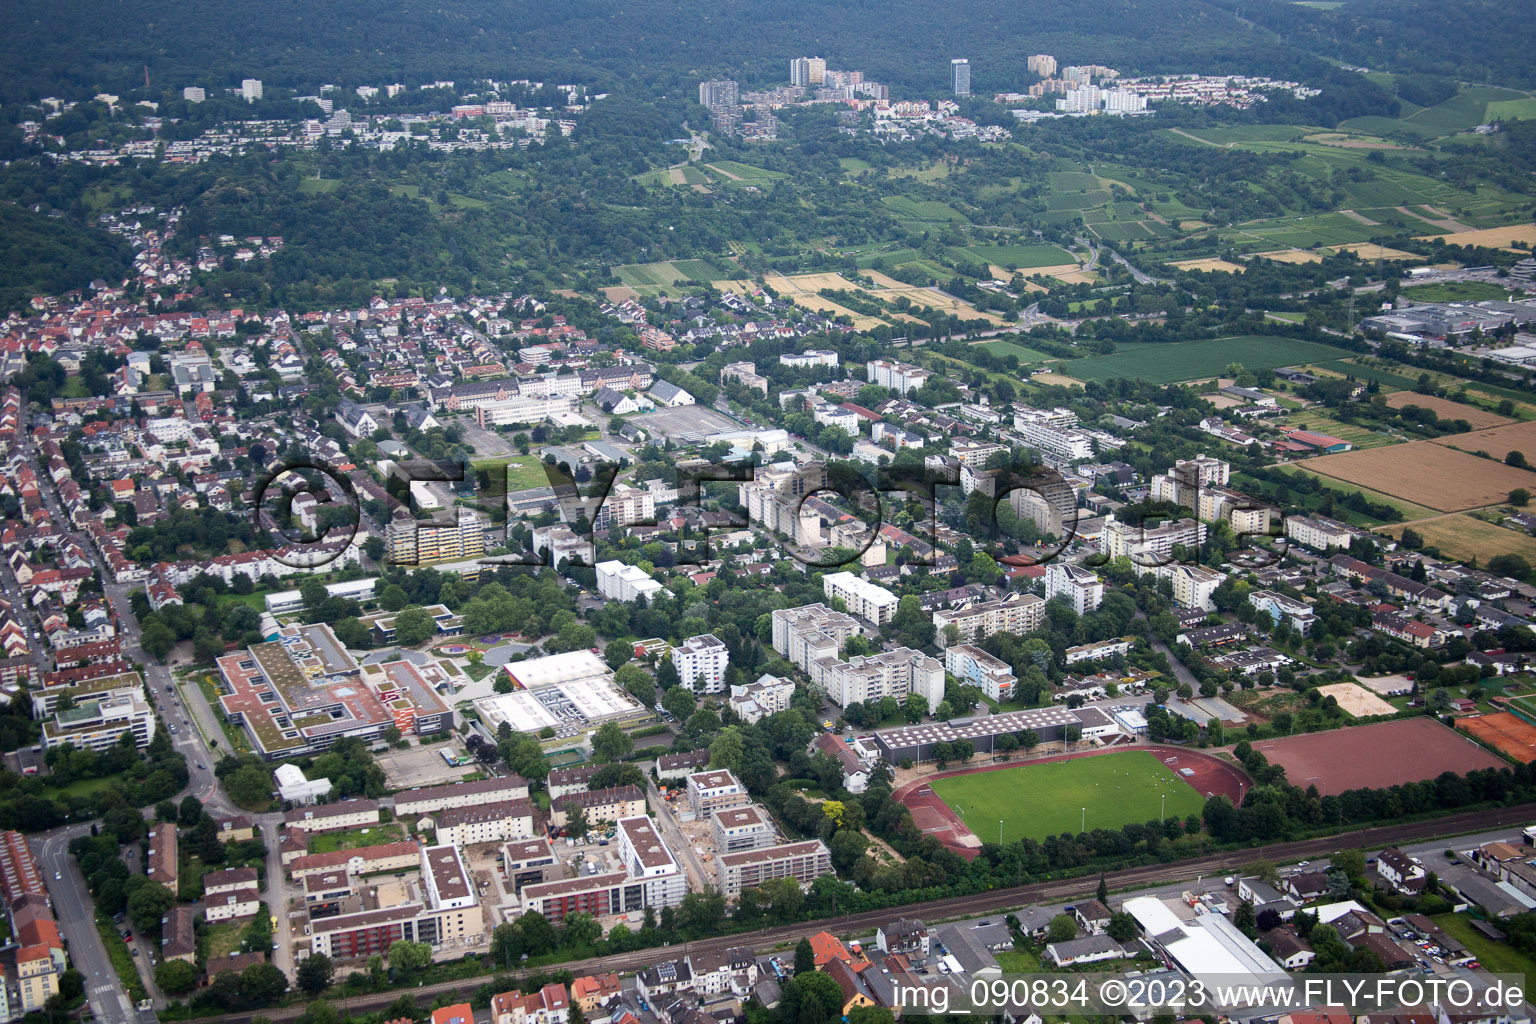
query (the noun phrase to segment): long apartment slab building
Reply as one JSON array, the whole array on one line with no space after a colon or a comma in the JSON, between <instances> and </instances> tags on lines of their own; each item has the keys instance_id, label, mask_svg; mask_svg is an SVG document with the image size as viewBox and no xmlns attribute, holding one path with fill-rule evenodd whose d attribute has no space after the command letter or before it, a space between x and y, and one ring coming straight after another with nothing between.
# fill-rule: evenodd
<instances>
[{"instance_id":1,"label":"long apartment slab building","mask_svg":"<svg viewBox=\"0 0 1536 1024\"><path fill-rule=\"evenodd\" d=\"M953 625L959 630L959 643L973 644L993 633L1006 632L1022 635L1038 629L1044 621L1045 601L1036 595L1014 593L998 599L971 604L960 608L935 610L931 617L936 630L936 641L941 647L948 646L946 627Z\"/></svg>"},{"instance_id":2,"label":"long apartment slab building","mask_svg":"<svg viewBox=\"0 0 1536 1024\"><path fill-rule=\"evenodd\" d=\"M720 855L717 860L720 892L727 901L736 901L745 889L762 887L765 883L782 878L792 878L805 888L817 879L832 872L829 850L820 839L784 844Z\"/></svg>"},{"instance_id":3,"label":"long apartment slab building","mask_svg":"<svg viewBox=\"0 0 1536 1024\"><path fill-rule=\"evenodd\" d=\"M372 742L393 725L406 735L429 736L453 727L453 713L437 690L446 680L434 683L425 669L404 661L362 668L325 624L284 627L274 639L216 659L222 693L220 703L227 718L245 728L260 756L273 760L320 752L345 736Z\"/></svg>"},{"instance_id":4,"label":"long apartment slab building","mask_svg":"<svg viewBox=\"0 0 1536 1024\"><path fill-rule=\"evenodd\" d=\"M1139 568L1147 570L1172 560L1174 547L1181 547L1193 554L1206 539L1206 525L1193 518L1184 518L1166 522L1153 527L1115 522L1106 525L1104 533L1104 550L1110 558L1127 557Z\"/></svg>"},{"instance_id":5,"label":"long apartment slab building","mask_svg":"<svg viewBox=\"0 0 1536 1024\"><path fill-rule=\"evenodd\" d=\"M808 546L819 541L819 514L803 500L827 484L826 465L821 462L804 463L781 462L756 469L753 478L738 485L738 502L746 511L749 522L770 532L792 538L801 545Z\"/></svg>"},{"instance_id":6,"label":"long apartment slab building","mask_svg":"<svg viewBox=\"0 0 1536 1024\"><path fill-rule=\"evenodd\" d=\"M892 650L848 659L824 658L813 663L810 674L813 682L825 689L829 700L841 707L854 703L863 703L889 696L901 699L910 694L919 694L927 700L929 709L936 707L944 698L944 666L939 661L911 648L901 647Z\"/></svg>"},{"instance_id":7,"label":"long apartment slab building","mask_svg":"<svg viewBox=\"0 0 1536 1024\"><path fill-rule=\"evenodd\" d=\"M458 508L449 512L455 517L452 523L442 524L432 521L420 521L404 516L393 518L386 529L386 545L387 557L391 564L409 566L479 558L485 554L488 521L471 509Z\"/></svg>"}]
</instances>

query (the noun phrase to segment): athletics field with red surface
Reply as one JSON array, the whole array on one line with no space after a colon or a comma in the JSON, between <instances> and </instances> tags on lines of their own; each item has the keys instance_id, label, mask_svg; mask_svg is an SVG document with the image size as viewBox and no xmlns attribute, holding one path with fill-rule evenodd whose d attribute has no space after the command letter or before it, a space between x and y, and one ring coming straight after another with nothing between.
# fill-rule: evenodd
<instances>
[{"instance_id":1,"label":"athletics field with red surface","mask_svg":"<svg viewBox=\"0 0 1536 1024\"><path fill-rule=\"evenodd\" d=\"M1146 744L1135 744L1066 753L960 769L922 778L901 786L892 795L910 809L915 826L924 834L933 836L950 849L969 859L974 858L982 842L961 820L954 810L933 790L932 783L937 780L1038 766L1091 757L1108 757L1131 752L1149 753L1195 791L1201 799L1214 795L1225 795L1239 804L1250 782L1239 766L1197 750ZM1089 827L1104 827L1103 823L1088 822ZM998 785L1011 785L1010 781L999 778Z\"/></svg>"},{"instance_id":2,"label":"athletics field with red surface","mask_svg":"<svg viewBox=\"0 0 1536 1024\"><path fill-rule=\"evenodd\" d=\"M1461 775L1475 769L1508 767L1507 763L1433 718L1419 717L1264 741L1253 745L1273 763L1285 767L1288 782L1304 789L1314 784L1324 796L1362 788L1384 788L1409 782L1433 779L1448 770Z\"/></svg>"}]
</instances>

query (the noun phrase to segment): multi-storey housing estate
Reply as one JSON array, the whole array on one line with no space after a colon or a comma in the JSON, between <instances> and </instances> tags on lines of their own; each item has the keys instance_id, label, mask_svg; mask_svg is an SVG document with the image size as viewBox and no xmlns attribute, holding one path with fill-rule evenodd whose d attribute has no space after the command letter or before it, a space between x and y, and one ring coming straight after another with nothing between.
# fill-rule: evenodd
<instances>
[{"instance_id":1,"label":"multi-storey housing estate","mask_svg":"<svg viewBox=\"0 0 1536 1024\"><path fill-rule=\"evenodd\" d=\"M1141 570L1148 570L1159 564L1165 564L1172 559L1173 550L1177 545L1192 553L1206 540L1206 525L1190 517L1178 520L1169 521L1155 527L1115 522L1106 525L1104 533L1105 552L1110 558L1127 557Z\"/></svg>"},{"instance_id":2,"label":"multi-storey housing estate","mask_svg":"<svg viewBox=\"0 0 1536 1024\"><path fill-rule=\"evenodd\" d=\"M1044 619L1045 601L1036 595L1014 593L999 599L971 604L960 608L936 610L931 617L937 632L936 642L943 648L950 642L946 633L946 626L955 625L959 631L959 642L974 643L992 633L1007 632L1022 635L1038 629Z\"/></svg>"},{"instance_id":3,"label":"multi-storey housing estate","mask_svg":"<svg viewBox=\"0 0 1536 1024\"><path fill-rule=\"evenodd\" d=\"M866 365L867 381L902 395L922 388L933 376L932 372L917 366L890 360L878 359L869 361Z\"/></svg>"},{"instance_id":4,"label":"multi-storey housing estate","mask_svg":"<svg viewBox=\"0 0 1536 1024\"><path fill-rule=\"evenodd\" d=\"M720 854L756 849L775 844L776 833L771 820L763 810L753 803L742 806L717 810L710 815L711 832L716 852Z\"/></svg>"},{"instance_id":5,"label":"multi-storey housing estate","mask_svg":"<svg viewBox=\"0 0 1536 1024\"><path fill-rule=\"evenodd\" d=\"M996 702L1007 702L1014 699L1017 681L1011 666L971 644L954 644L945 649L945 669L963 683L977 686L990 699Z\"/></svg>"},{"instance_id":6,"label":"multi-storey housing estate","mask_svg":"<svg viewBox=\"0 0 1536 1024\"><path fill-rule=\"evenodd\" d=\"M804 887L831 871L830 851L819 839L719 855L718 859L720 892L729 901L735 901L745 889L759 887L769 881L780 878L793 878Z\"/></svg>"},{"instance_id":7,"label":"multi-storey housing estate","mask_svg":"<svg viewBox=\"0 0 1536 1024\"><path fill-rule=\"evenodd\" d=\"M861 703L889 696L901 698L913 693L923 696L931 709L944 698L944 671L941 662L909 648L901 647L866 656L859 656L847 660L821 659L813 665L810 674L814 682L825 689L829 700L841 707L857 702Z\"/></svg>"},{"instance_id":8,"label":"multi-storey housing estate","mask_svg":"<svg viewBox=\"0 0 1536 1024\"><path fill-rule=\"evenodd\" d=\"M868 620L878 626L887 624L895 614L899 601L895 594L852 573L843 571L823 575L824 594L830 599L841 599L849 613Z\"/></svg>"},{"instance_id":9,"label":"multi-storey housing estate","mask_svg":"<svg viewBox=\"0 0 1536 1024\"><path fill-rule=\"evenodd\" d=\"M849 637L862 634L861 628L852 616L831 610L821 603L796 608L776 609L771 614L773 648L803 670L809 673L814 663L825 658L835 658Z\"/></svg>"},{"instance_id":10,"label":"multi-storey housing estate","mask_svg":"<svg viewBox=\"0 0 1536 1024\"><path fill-rule=\"evenodd\" d=\"M612 600L630 602L640 599L650 600L663 589L662 585L639 568L614 560L597 563L595 568L598 593Z\"/></svg>"},{"instance_id":11,"label":"multi-storey housing estate","mask_svg":"<svg viewBox=\"0 0 1536 1024\"><path fill-rule=\"evenodd\" d=\"M687 638L682 644L672 648L671 657L681 683L696 694L721 694L725 688L725 673L729 660L729 654L726 645L712 634L703 634Z\"/></svg>"},{"instance_id":12,"label":"multi-storey housing estate","mask_svg":"<svg viewBox=\"0 0 1536 1024\"><path fill-rule=\"evenodd\" d=\"M1154 567L1151 571L1160 578L1166 578L1171 581L1174 601L1179 607L1209 611L1214 609L1213 593L1227 579L1226 574L1199 564L1174 562Z\"/></svg>"},{"instance_id":13,"label":"multi-storey housing estate","mask_svg":"<svg viewBox=\"0 0 1536 1024\"><path fill-rule=\"evenodd\" d=\"M339 901L339 914L330 908L320 913L311 912L309 923L311 952L335 958L348 959L386 954L395 941L407 940L427 943L435 949L450 948L477 941L484 930L484 910L479 904L473 879L455 846L419 847L420 882L401 887L385 906L376 897L374 907L366 907L356 894Z\"/></svg>"},{"instance_id":14,"label":"multi-storey housing estate","mask_svg":"<svg viewBox=\"0 0 1536 1024\"><path fill-rule=\"evenodd\" d=\"M714 769L691 774L687 777L685 790L687 803L686 813L696 820L706 820L714 811L743 806L751 802L745 786L727 769Z\"/></svg>"},{"instance_id":15,"label":"multi-storey housing estate","mask_svg":"<svg viewBox=\"0 0 1536 1024\"><path fill-rule=\"evenodd\" d=\"M1083 566L1057 561L1047 565L1044 579L1046 600L1064 596L1070 601L1075 612L1080 616L1098 608L1103 598L1103 584L1096 574Z\"/></svg>"},{"instance_id":16,"label":"multi-storey housing estate","mask_svg":"<svg viewBox=\"0 0 1536 1024\"><path fill-rule=\"evenodd\" d=\"M486 521L477 513L467 508L456 508L453 523L422 522L406 517L393 518L386 529L386 549L389 562L396 565L412 566L435 562L464 560L481 557L485 552Z\"/></svg>"},{"instance_id":17,"label":"multi-storey housing estate","mask_svg":"<svg viewBox=\"0 0 1536 1024\"><path fill-rule=\"evenodd\" d=\"M1283 522L1286 537L1306 547L1316 550L1348 549L1356 532L1345 524L1322 517L1287 516Z\"/></svg>"}]
</instances>

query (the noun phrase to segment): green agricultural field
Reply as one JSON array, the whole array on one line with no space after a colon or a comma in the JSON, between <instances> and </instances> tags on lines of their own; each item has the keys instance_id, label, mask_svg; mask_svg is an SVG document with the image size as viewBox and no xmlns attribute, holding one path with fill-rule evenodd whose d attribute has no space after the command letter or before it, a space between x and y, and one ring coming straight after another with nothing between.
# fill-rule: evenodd
<instances>
[{"instance_id":1,"label":"green agricultural field","mask_svg":"<svg viewBox=\"0 0 1536 1024\"><path fill-rule=\"evenodd\" d=\"M1496 100L1488 103L1485 116L1488 121L1519 119L1536 119L1536 99L1528 98L1513 100Z\"/></svg>"},{"instance_id":2,"label":"green agricultural field","mask_svg":"<svg viewBox=\"0 0 1536 1024\"><path fill-rule=\"evenodd\" d=\"M706 260L691 259L689 260L667 261L644 264L633 264L614 267L613 272L624 284L634 288L665 287L693 281L711 281L729 279L732 275L722 271Z\"/></svg>"},{"instance_id":3,"label":"green agricultural field","mask_svg":"<svg viewBox=\"0 0 1536 1024\"><path fill-rule=\"evenodd\" d=\"M1081 192L1100 189L1103 185L1095 175L1083 172L1051 172L1046 175L1052 190L1058 192Z\"/></svg>"},{"instance_id":4,"label":"green agricultural field","mask_svg":"<svg viewBox=\"0 0 1536 1024\"><path fill-rule=\"evenodd\" d=\"M1311 363L1317 368L1347 377L1353 377L1359 380L1372 381L1384 387L1403 389L1414 387L1417 382L1407 377L1378 368L1362 366L1348 360L1349 356Z\"/></svg>"},{"instance_id":5,"label":"green agricultural field","mask_svg":"<svg viewBox=\"0 0 1536 1024\"><path fill-rule=\"evenodd\" d=\"M915 200L905 196L886 196L880 201L899 217L925 222L968 221L966 217L948 204L936 201L925 201Z\"/></svg>"},{"instance_id":6,"label":"green agricultural field","mask_svg":"<svg viewBox=\"0 0 1536 1024\"><path fill-rule=\"evenodd\" d=\"M1140 751L1081 758L935 780L931 787L984 843L995 841L1001 821L1003 842L1014 842L1026 837L1042 840L1051 835L1076 834L1085 821L1087 829L1118 829L1129 823L1158 820L1160 813L1181 818L1201 812L1206 799L1148 751Z\"/></svg>"},{"instance_id":7,"label":"green agricultural field","mask_svg":"<svg viewBox=\"0 0 1536 1024\"><path fill-rule=\"evenodd\" d=\"M1382 504L1397 508L1403 514L1400 523L1442 514L1436 510L1338 479L1305 470L1305 460L1284 466L1286 473L1303 473L1319 481L1328 488L1343 493L1359 493L1374 504ZM1381 521L1357 515L1356 519L1373 525ZM1336 512L1341 513L1346 511L1342 506L1336 506ZM1300 496L1293 492L1293 498ZM1316 503L1309 503L1309 508Z\"/></svg>"},{"instance_id":8,"label":"green agricultural field","mask_svg":"<svg viewBox=\"0 0 1536 1024\"><path fill-rule=\"evenodd\" d=\"M1051 211L1075 211L1086 210L1102 206L1110 202L1110 195L1107 191L1096 190L1086 192L1051 195L1047 201L1047 209Z\"/></svg>"},{"instance_id":9,"label":"green agricultural field","mask_svg":"<svg viewBox=\"0 0 1536 1024\"><path fill-rule=\"evenodd\" d=\"M1318 343L1271 336L1240 336L1229 338L1158 344L1124 344L1114 354L1073 359L1063 364L1059 372L1080 380L1106 380L1123 377L1162 384L1215 377L1230 363L1239 362L1249 369L1265 369L1339 357L1342 350Z\"/></svg>"},{"instance_id":10,"label":"green agricultural field","mask_svg":"<svg viewBox=\"0 0 1536 1024\"><path fill-rule=\"evenodd\" d=\"M1035 244L992 245L970 245L966 250L977 260L1007 268L1012 267L1027 271L1032 268L1067 265L1075 262L1072 256L1064 250L1053 245Z\"/></svg>"}]
</instances>

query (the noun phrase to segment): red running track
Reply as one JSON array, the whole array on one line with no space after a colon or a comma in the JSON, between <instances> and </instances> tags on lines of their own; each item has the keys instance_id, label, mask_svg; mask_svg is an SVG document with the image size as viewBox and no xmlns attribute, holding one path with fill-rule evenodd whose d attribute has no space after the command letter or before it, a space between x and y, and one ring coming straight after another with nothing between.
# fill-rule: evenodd
<instances>
[{"instance_id":1,"label":"red running track","mask_svg":"<svg viewBox=\"0 0 1536 1024\"><path fill-rule=\"evenodd\" d=\"M1177 773L1187 769L1193 772L1191 776L1178 775L1203 796L1226 795L1236 805L1240 804L1251 782L1239 766L1202 751L1179 747L1138 743L974 766L940 773L907 783L894 791L893 798L907 806L912 813L914 824L923 834L935 836L945 847L970 860L980 851L977 840L956 814L930 787L933 780L1096 756L1137 751L1151 752Z\"/></svg>"}]
</instances>

